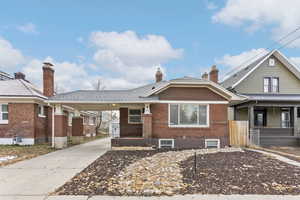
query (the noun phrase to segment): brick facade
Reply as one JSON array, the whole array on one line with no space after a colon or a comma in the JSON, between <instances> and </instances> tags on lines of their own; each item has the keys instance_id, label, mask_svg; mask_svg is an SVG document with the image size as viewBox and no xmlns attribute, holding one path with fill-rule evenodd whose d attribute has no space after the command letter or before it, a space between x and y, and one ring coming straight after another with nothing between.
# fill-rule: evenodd
<instances>
[{"instance_id":1,"label":"brick facade","mask_svg":"<svg viewBox=\"0 0 300 200\"><path fill-rule=\"evenodd\" d=\"M228 118L227 114L228 110L228 104L209 104L209 127L192 127L188 128L178 127L169 127L168 122L169 107L167 103L158 103L154 104L151 104L151 126L148 122L148 120L144 118L144 124L128 124L128 108L120 108L120 135L121 139L113 139L111 144L117 146L138 144L153 145L158 146L158 140L161 138L169 138L175 140L175 148L204 148L205 143L205 139L220 139L220 147L229 146L229 141ZM160 93L158 98L161 100L194 101L227 101L225 98L207 88L201 87L191 87L187 88L177 87L172 87ZM142 138L143 128L151 129L152 136ZM122 138L123 137L142 137L138 140L131 141Z\"/></svg>"},{"instance_id":2,"label":"brick facade","mask_svg":"<svg viewBox=\"0 0 300 200\"><path fill-rule=\"evenodd\" d=\"M48 141L49 132L48 129L48 117L38 117L38 104L30 103L9 103L8 105L9 115L8 124L0 124L0 138L13 138L17 136L23 138L31 138L35 140L35 143L39 143ZM45 108L46 116L48 108ZM51 132L51 127L50 130Z\"/></svg>"}]
</instances>

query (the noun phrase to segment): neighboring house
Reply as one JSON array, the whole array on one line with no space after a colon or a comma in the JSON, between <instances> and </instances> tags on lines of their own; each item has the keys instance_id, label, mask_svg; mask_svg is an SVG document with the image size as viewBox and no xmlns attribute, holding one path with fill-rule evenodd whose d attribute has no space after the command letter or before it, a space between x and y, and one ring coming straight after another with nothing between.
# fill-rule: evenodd
<instances>
[{"instance_id":1,"label":"neighboring house","mask_svg":"<svg viewBox=\"0 0 300 200\"><path fill-rule=\"evenodd\" d=\"M246 100L233 105L234 111L234 120L249 120L250 129L259 129L261 145L297 145L297 138L299 137L300 119L300 74L299 69L288 60L282 53L277 50L274 50L259 58L247 66L233 74L224 81L222 83L223 87L237 94L242 95L247 98Z\"/></svg>"},{"instance_id":2,"label":"neighboring house","mask_svg":"<svg viewBox=\"0 0 300 200\"><path fill-rule=\"evenodd\" d=\"M82 90L66 93L59 94L49 98L48 102L52 105L56 107L55 120L56 133L57 137L66 137L65 127L61 126L60 112L61 106L70 106L78 110L119 110L120 114L120 138L112 138L112 146L143 145L154 145L158 147L168 146L178 148L224 147L229 145L228 132L228 109L229 103L233 103L242 99L218 84L218 71L214 65L210 73L210 81L207 77L207 73L202 79L187 77L165 81L161 80L163 75L159 69L156 75L156 82L151 84L136 88L127 90Z\"/></svg>"},{"instance_id":3,"label":"neighboring house","mask_svg":"<svg viewBox=\"0 0 300 200\"><path fill-rule=\"evenodd\" d=\"M20 72L16 73L14 78L4 72L0 72L1 81L0 82L0 144L17 144L29 145L51 141L52 135L55 132L52 132L52 109L46 101L49 97L54 95L54 71L50 63L45 63L43 67L43 92L41 91L28 81L25 79L25 75ZM75 110L71 107L63 107L63 115L67 116L71 116L71 113ZM67 128L67 119L63 123L65 124L70 136L72 136L72 117L69 117L69 128ZM91 113L80 113L87 117L96 118L95 114ZM87 124L89 127L88 133L92 133L93 122Z\"/></svg>"}]
</instances>

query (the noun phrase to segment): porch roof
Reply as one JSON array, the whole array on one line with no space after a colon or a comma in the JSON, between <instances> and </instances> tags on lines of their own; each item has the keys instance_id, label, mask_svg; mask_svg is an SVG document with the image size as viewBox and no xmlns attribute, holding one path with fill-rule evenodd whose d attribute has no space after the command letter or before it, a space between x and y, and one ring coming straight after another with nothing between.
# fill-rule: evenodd
<instances>
[{"instance_id":1,"label":"porch roof","mask_svg":"<svg viewBox=\"0 0 300 200\"><path fill-rule=\"evenodd\" d=\"M293 101L299 101L300 103L300 94L243 94L243 96L247 97L247 101L282 101L286 102Z\"/></svg>"}]
</instances>

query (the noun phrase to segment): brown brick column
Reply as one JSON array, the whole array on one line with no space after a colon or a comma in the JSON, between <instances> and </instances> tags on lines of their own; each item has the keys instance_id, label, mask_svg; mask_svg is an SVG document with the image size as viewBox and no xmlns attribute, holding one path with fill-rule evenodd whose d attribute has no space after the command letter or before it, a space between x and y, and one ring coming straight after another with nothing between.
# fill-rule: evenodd
<instances>
[{"instance_id":1,"label":"brown brick column","mask_svg":"<svg viewBox=\"0 0 300 200\"><path fill-rule=\"evenodd\" d=\"M72 136L84 136L83 125L83 119L80 117L73 117L72 120Z\"/></svg>"},{"instance_id":2,"label":"brown brick column","mask_svg":"<svg viewBox=\"0 0 300 200\"><path fill-rule=\"evenodd\" d=\"M62 148L67 147L67 127L68 125L67 116L63 114L62 109L60 105L59 105L55 107L54 126L54 142L55 148Z\"/></svg>"},{"instance_id":3,"label":"brown brick column","mask_svg":"<svg viewBox=\"0 0 300 200\"><path fill-rule=\"evenodd\" d=\"M142 115L143 119L143 138L151 138L152 136L152 114L144 114Z\"/></svg>"}]
</instances>

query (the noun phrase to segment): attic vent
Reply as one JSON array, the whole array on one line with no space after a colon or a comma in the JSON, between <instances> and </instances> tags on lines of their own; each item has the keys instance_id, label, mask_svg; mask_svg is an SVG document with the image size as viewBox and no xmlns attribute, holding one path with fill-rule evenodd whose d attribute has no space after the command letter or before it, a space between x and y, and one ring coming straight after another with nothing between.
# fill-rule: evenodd
<instances>
[{"instance_id":1,"label":"attic vent","mask_svg":"<svg viewBox=\"0 0 300 200\"><path fill-rule=\"evenodd\" d=\"M269 60L269 66L275 66L275 59L271 58Z\"/></svg>"},{"instance_id":2,"label":"attic vent","mask_svg":"<svg viewBox=\"0 0 300 200\"><path fill-rule=\"evenodd\" d=\"M236 77L237 75L238 74L234 74L233 77Z\"/></svg>"},{"instance_id":3,"label":"attic vent","mask_svg":"<svg viewBox=\"0 0 300 200\"><path fill-rule=\"evenodd\" d=\"M245 71L249 69L249 67L247 67L244 69Z\"/></svg>"},{"instance_id":4,"label":"attic vent","mask_svg":"<svg viewBox=\"0 0 300 200\"><path fill-rule=\"evenodd\" d=\"M155 85L154 87L153 85L152 90L155 89Z\"/></svg>"}]
</instances>

